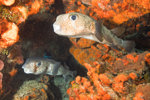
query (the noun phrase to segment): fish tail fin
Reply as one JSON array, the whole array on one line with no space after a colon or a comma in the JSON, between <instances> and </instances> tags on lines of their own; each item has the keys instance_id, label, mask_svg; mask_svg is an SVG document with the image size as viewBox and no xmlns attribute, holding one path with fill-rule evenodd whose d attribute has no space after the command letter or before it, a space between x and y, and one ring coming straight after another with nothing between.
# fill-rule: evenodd
<instances>
[{"instance_id":1,"label":"fish tail fin","mask_svg":"<svg viewBox=\"0 0 150 100\"><path fill-rule=\"evenodd\" d=\"M133 41L128 40L124 40L123 43L123 48L128 52L134 52L135 44L135 42Z\"/></svg>"},{"instance_id":2,"label":"fish tail fin","mask_svg":"<svg viewBox=\"0 0 150 100\"><path fill-rule=\"evenodd\" d=\"M71 71L69 70L69 66L65 63L64 62L64 66L68 71L65 73L68 75L72 75L70 76L75 77L77 73L76 71Z\"/></svg>"},{"instance_id":3,"label":"fish tail fin","mask_svg":"<svg viewBox=\"0 0 150 100\"><path fill-rule=\"evenodd\" d=\"M75 71L68 71L67 73L63 75L64 78L67 83L69 76L73 78L76 76L77 72Z\"/></svg>"},{"instance_id":4,"label":"fish tail fin","mask_svg":"<svg viewBox=\"0 0 150 100\"><path fill-rule=\"evenodd\" d=\"M66 77L68 75L72 77L75 77L77 73L76 71L69 71L66 73Z\"/></svg>"}]
</instances>

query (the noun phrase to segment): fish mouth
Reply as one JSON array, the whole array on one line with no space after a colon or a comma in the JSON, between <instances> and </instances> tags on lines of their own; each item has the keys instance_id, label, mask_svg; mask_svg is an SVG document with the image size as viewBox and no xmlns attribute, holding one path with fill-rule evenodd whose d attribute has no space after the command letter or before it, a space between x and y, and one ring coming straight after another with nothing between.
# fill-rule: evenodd
<instances>
[{"instance_id":1,"label":"fish mouth","mask_svg":"<svg viewBox=\"0 0 150 100\"><path fill-rule=\"evenodd\" d=\"M61 29L60 25L59 25L55 23L53 25L54 32L58 34L60 34Z\"/></svg>"},{"instance_id":2,"label":"fish mouth","mask_svg":"<svg viewBox=\"0 0 150 100\"><path fill-rule=\"evenodd\" d=\"M23 69L26 67L23 65L22 68Z\"/></svg>"},{"instance_id":3,"label":"fish mouth","mask_svg":"<svg viewBox=\"0 0 150 100\"><path fill-rule=\"evenodd\" d=\"M24 73L29 74L34 73L32 71L26 68L23 68L24 72Z\"/></svg>"},{"instance_id":4,"label":"fish mouth","mask_svg":"<svg viewBox=\"0 0 150 100\"><path fill-rule=\"evenodd\" d=\"M68 32L62 31L64 30L60 27L62 26L60 25L55 22L53 25L53 29L56 34L62 36L72 37L76 37L76 34L72 31ZM63 29L66 30L68 29Z\"/></svg>"}]
</instances>

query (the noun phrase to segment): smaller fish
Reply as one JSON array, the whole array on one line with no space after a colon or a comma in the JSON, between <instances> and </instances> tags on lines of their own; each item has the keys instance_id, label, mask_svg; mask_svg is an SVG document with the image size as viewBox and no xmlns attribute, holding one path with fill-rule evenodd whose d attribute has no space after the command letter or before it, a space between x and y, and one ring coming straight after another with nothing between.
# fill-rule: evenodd
<instances>
[{"instance_id":1,"label":"smaller fish","mask_svg":"<svg viewBox=\"0 0 150 100\"><path fill-rule=\"evenodd\" d=\"M55 75L53 76L58 75L63 75L64 79L66 80L68 79L66 79L69 74L70 76L74 77L76 73L75 71L70 71L68 66L65 64L63 65L59 62L51 59L45 58L28 58L22 67L25 73L28 74L33 74L38 75L42 74Z\"/></svg>"}]
</instances>

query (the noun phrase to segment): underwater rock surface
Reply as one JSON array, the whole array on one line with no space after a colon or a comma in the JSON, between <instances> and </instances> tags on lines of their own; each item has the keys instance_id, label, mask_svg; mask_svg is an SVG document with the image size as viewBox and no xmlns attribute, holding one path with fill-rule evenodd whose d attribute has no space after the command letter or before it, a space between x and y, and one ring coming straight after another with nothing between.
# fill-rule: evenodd
<instances>
[{"instance_id":1,"label":"underwater rock surface","mask_svg":"<svg viewBox=\"0 0 150 100\"><path fill-rule=\"evenodd\" d=\"M149 0L85 0L0 0L0 60L4 62L4 66L0 68L0 100L40 100L84 100L91 99L100 100L104 99L110 100L114 99L130 100L149 100L150 94L149 95L150 85L150 30L150 6ZM123 51L115 50L104 44L100 44L94 41L81 38L79 39L67 38L56 35L53 31L52 25L58 15L63 13L67 13L70 12L78 12L93 17L95 20L100 21L109 29L120 27L125 28L125 32L116 36L123 39L132 40L136 42L136 52L131 53L129 54ZM78 75L75 79L71 79L66 83L61 75L57 77L49 76L38 76L28 75L24 73L21 67L25 60L30 57L44 57L46 56L63 63L64 61L69 66L71 70L76 70Z\"/></svg>"},{"instance_id":2,"label":"underwater rock surface","mask_svg":"<svg viewBox=\"0 0 150 100\"><path fill-rule=\"evenodd\" d=\"M55 79L51 80L51 84L55 85L53 86L55 87L52 86L50 87L53 92L55 96L55 99L56 100L69 100L69 97L66 92L67 90L70 86L70 82L74 80L74 78L70 77L69 76L67 81L65 81L63 77L59 76L58 77L54 77L54 78ZM59 94L59 96L56 96L57 95Z\"/></svg>"},{"instance_id":3,"label":"underwater rock surface","mask_svg":"<svg viewBox=\"0 0 150 100\"><path fill-rule=\"evenodd\" d=\"M48 86L46 84L42 83L39 82L34 80L29 80L31 81L25 81L23 84L14 96L13 100L26 100L24 99L29 100L29 99L32 100L55 100L54 97L53 93L49 90L48 91Z\"/></svg>"}]
</instances>

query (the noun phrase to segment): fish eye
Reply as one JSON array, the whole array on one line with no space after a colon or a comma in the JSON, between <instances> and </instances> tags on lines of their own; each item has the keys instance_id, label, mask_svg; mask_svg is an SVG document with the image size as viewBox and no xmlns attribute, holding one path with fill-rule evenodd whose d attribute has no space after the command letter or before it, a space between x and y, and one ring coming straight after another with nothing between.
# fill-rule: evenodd
<instances>
[{"instance_id":1,"label":"fish eye","mask_svg":"<svg viewBox=\"0 0 150 100\"><path fill-rule=\"evenodd\" d=\"M37 66L40 66L41 64L41 62L39 62L38 61Z\"/></svg>"},{"instance_id":2,"label":"fish eye","mask_svg":"<svg viewBox=\"0 0 150 100\"><path fill-rule=\"evenodd\" d=\"M70 16L71 20L76 20L77 16L76 15L72 15Z\"/></svg>"}]
</instances>

